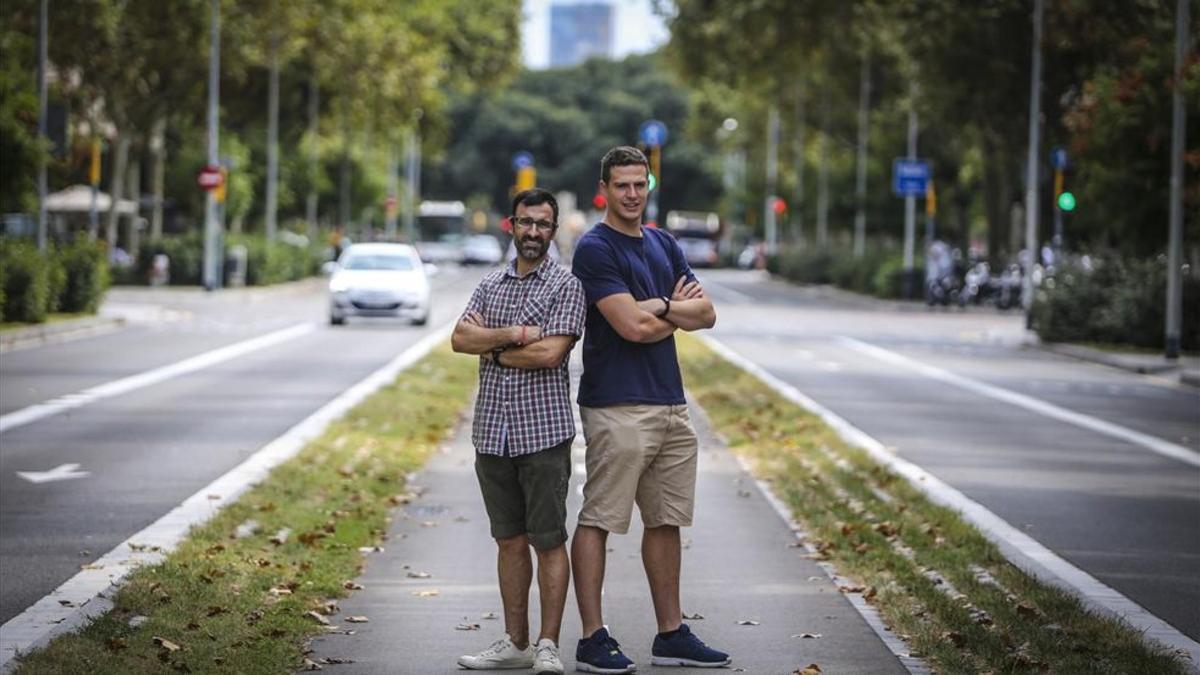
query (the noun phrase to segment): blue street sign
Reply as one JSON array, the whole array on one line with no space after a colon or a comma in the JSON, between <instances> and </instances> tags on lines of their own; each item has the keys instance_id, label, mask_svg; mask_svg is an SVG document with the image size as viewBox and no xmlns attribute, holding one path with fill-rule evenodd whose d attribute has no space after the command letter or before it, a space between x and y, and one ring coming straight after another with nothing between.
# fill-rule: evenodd
<instances>
[{"instance_id":1,"label":"blue street sign","mask_svg":"<svg viewBox=\"0 0 1200 675\"><path fill-rule=\"evenodd\" d=\"M512 166L515 171L518 171L523 168L532 166L534 162L533 157L528 151L521 151L514 154L512 160Z\"/></svg>"},{"instance_id":2,"label":"blue street sign","mask_svg":"<svg viewBox=\"0 0 1200 675\"><path fill-rule=\"evenodd\" d=\"M656 120L647 120L640 125L639 132L639 136L640 140L644 145L652 147L659 147L665 145L667 138L667 128L663 122Z\"/></svg>"},{"instance_id":3,"label":"blue street sign","mask_svg":"<svg viewBox=\"0 0 1200 675\"><path fill-rule=\"evenodd\" d=\"M1059 171L1067 168L1069 163L1069 158L1066 149L1061 147L1056 147L1052 149L1050 157L1052 166Z\"/></svg>"},{"instance_id":4,"label":"blue street sign","mask_svg":"<svg viewBox=\"0 0 1200 675\"><path fill-rule=\"evenodd\" d=\"M893 179L892 183L893 191L896 195L905 197L910 196L920 197L926 194L930 174L928 163L924 161L899 158L893 161Z\"/></svg>"}]
</instances>

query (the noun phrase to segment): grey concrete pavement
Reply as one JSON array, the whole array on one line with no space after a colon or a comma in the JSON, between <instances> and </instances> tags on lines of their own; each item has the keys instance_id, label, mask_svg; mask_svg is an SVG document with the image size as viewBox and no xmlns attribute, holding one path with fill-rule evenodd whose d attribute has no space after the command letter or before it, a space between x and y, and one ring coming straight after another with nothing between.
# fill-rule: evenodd
<instances>
[{"instance_id":1,"label":"grey concrete pavement","mask_svg":"<svg viewBox=\"0 0 1200 675\"><path fill-rule=\"evenodd\" d=\"M794 546L795 535L757 490L729 451L714 436L692 406L702 448L694 527L684 529L682 609L705 618L688 621L697 635L711 645L732 653L732 667L740 672L788 674L815 662L827 673L903 673L907 671L817 565ZM473 469L469 418L450 442L415 479L425 492L419 500L398 510L382 552L369 554L365 572L358 580L365 588L340 602L341 613L330 618L339 630L315 639L311 659L351 659L353 663L326 666L329 672L349 675L460 672L455 661L460 654L479 652L504 632L496 572L496 554ZM640 526L636 513L630 534L610 537L604 600L606 624L641 672L652 672L650 648L656 627L640 556ZM574 649L582 628L571 589L562 632L562 654L568 673L574 668ZM574 454L575 471L568 507L573 531L583 479L583 443L577 438ZM531 596L531 625L536 633L538 619L536 581ZM367 616L369 623L346 623L348 616ZM479 624L479 630L456 630L459 624ZM815 639L799 638L803 632L822 635ZM424 572L431 574L427 580L408 576ZM439 594L423 598L419 593L433 590ZM759 625L738 625L741 620L757 621Z\"/></svg>"}]
</instances>

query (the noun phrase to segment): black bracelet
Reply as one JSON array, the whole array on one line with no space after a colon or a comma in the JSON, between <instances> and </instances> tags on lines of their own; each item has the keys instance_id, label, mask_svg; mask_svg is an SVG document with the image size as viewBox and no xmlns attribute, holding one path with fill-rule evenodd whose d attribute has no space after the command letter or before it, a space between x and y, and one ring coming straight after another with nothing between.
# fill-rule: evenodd
<instances>
[{"instance_id":1,"label":"black bracelet","mask_svg":"<svg viewBox=\"0 0 1200 675\"><path fill-rule=\"evenodd\" d=\"M670 299L666 296L660 296L659 300L660 298L664 303L664 308L661 313L656 315L660 318L665 318L669 314L670 308Z\"/></svg>"}]
</instances>

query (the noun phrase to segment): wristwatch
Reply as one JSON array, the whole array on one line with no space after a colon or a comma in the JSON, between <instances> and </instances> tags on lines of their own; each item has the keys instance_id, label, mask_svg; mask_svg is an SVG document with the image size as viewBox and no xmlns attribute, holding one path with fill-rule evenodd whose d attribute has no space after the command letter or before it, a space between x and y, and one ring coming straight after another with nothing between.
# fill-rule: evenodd
<instances>
[{"instance_id":1,"label":"wristwatch","mask_svg":"<svg viewBox=\"0 0 1200 675\"><path fill-rule=\"evenodd\" d=\"M492 351L492 360L494 364L500 367L504 367L500 360L500 354L506 349L502 348L497 348Z\"/></svg>"},{"instance_id":2,"label":"wristwatch","mask_svg":"<svg viewBox=\"0 0 1200 675\"><path fill-rule=\"evenodd\" d=\"M660 300L664 301L664 307L662 311L655 315L660 318L665 318L669 314L670 308L670 299L666 296L660 296Z\"/></svg>"}]
</instances>

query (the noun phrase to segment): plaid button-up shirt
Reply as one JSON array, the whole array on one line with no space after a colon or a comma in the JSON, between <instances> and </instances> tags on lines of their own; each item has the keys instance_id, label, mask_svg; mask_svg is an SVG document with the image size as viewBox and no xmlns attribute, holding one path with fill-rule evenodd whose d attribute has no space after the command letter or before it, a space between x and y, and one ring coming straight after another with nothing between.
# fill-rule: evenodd
<instances>
[{"instance_id":1,"label":"plaid button-up shirt","mask_svg":"<svg viewBox=\"0 0 1200 675\"><path fill-rule=\"evenodd\" d=\"M472 440L478 452L494 455L509 456L526 455L550 448L575 435L575 427L570 400L568 358L555 368L525 369L499 366L481 356L479 376L479 393L476 401ZM488 328L522 325L540 326L542 336L569 335L578 339L583 333L586 309L582 286L573 274L548 258L539 267L522 278L516 274L514 261L502 269L487 275L476 288L464 313L477 312L483 317L483 325Z\"/></svg>"}]
</instances>

